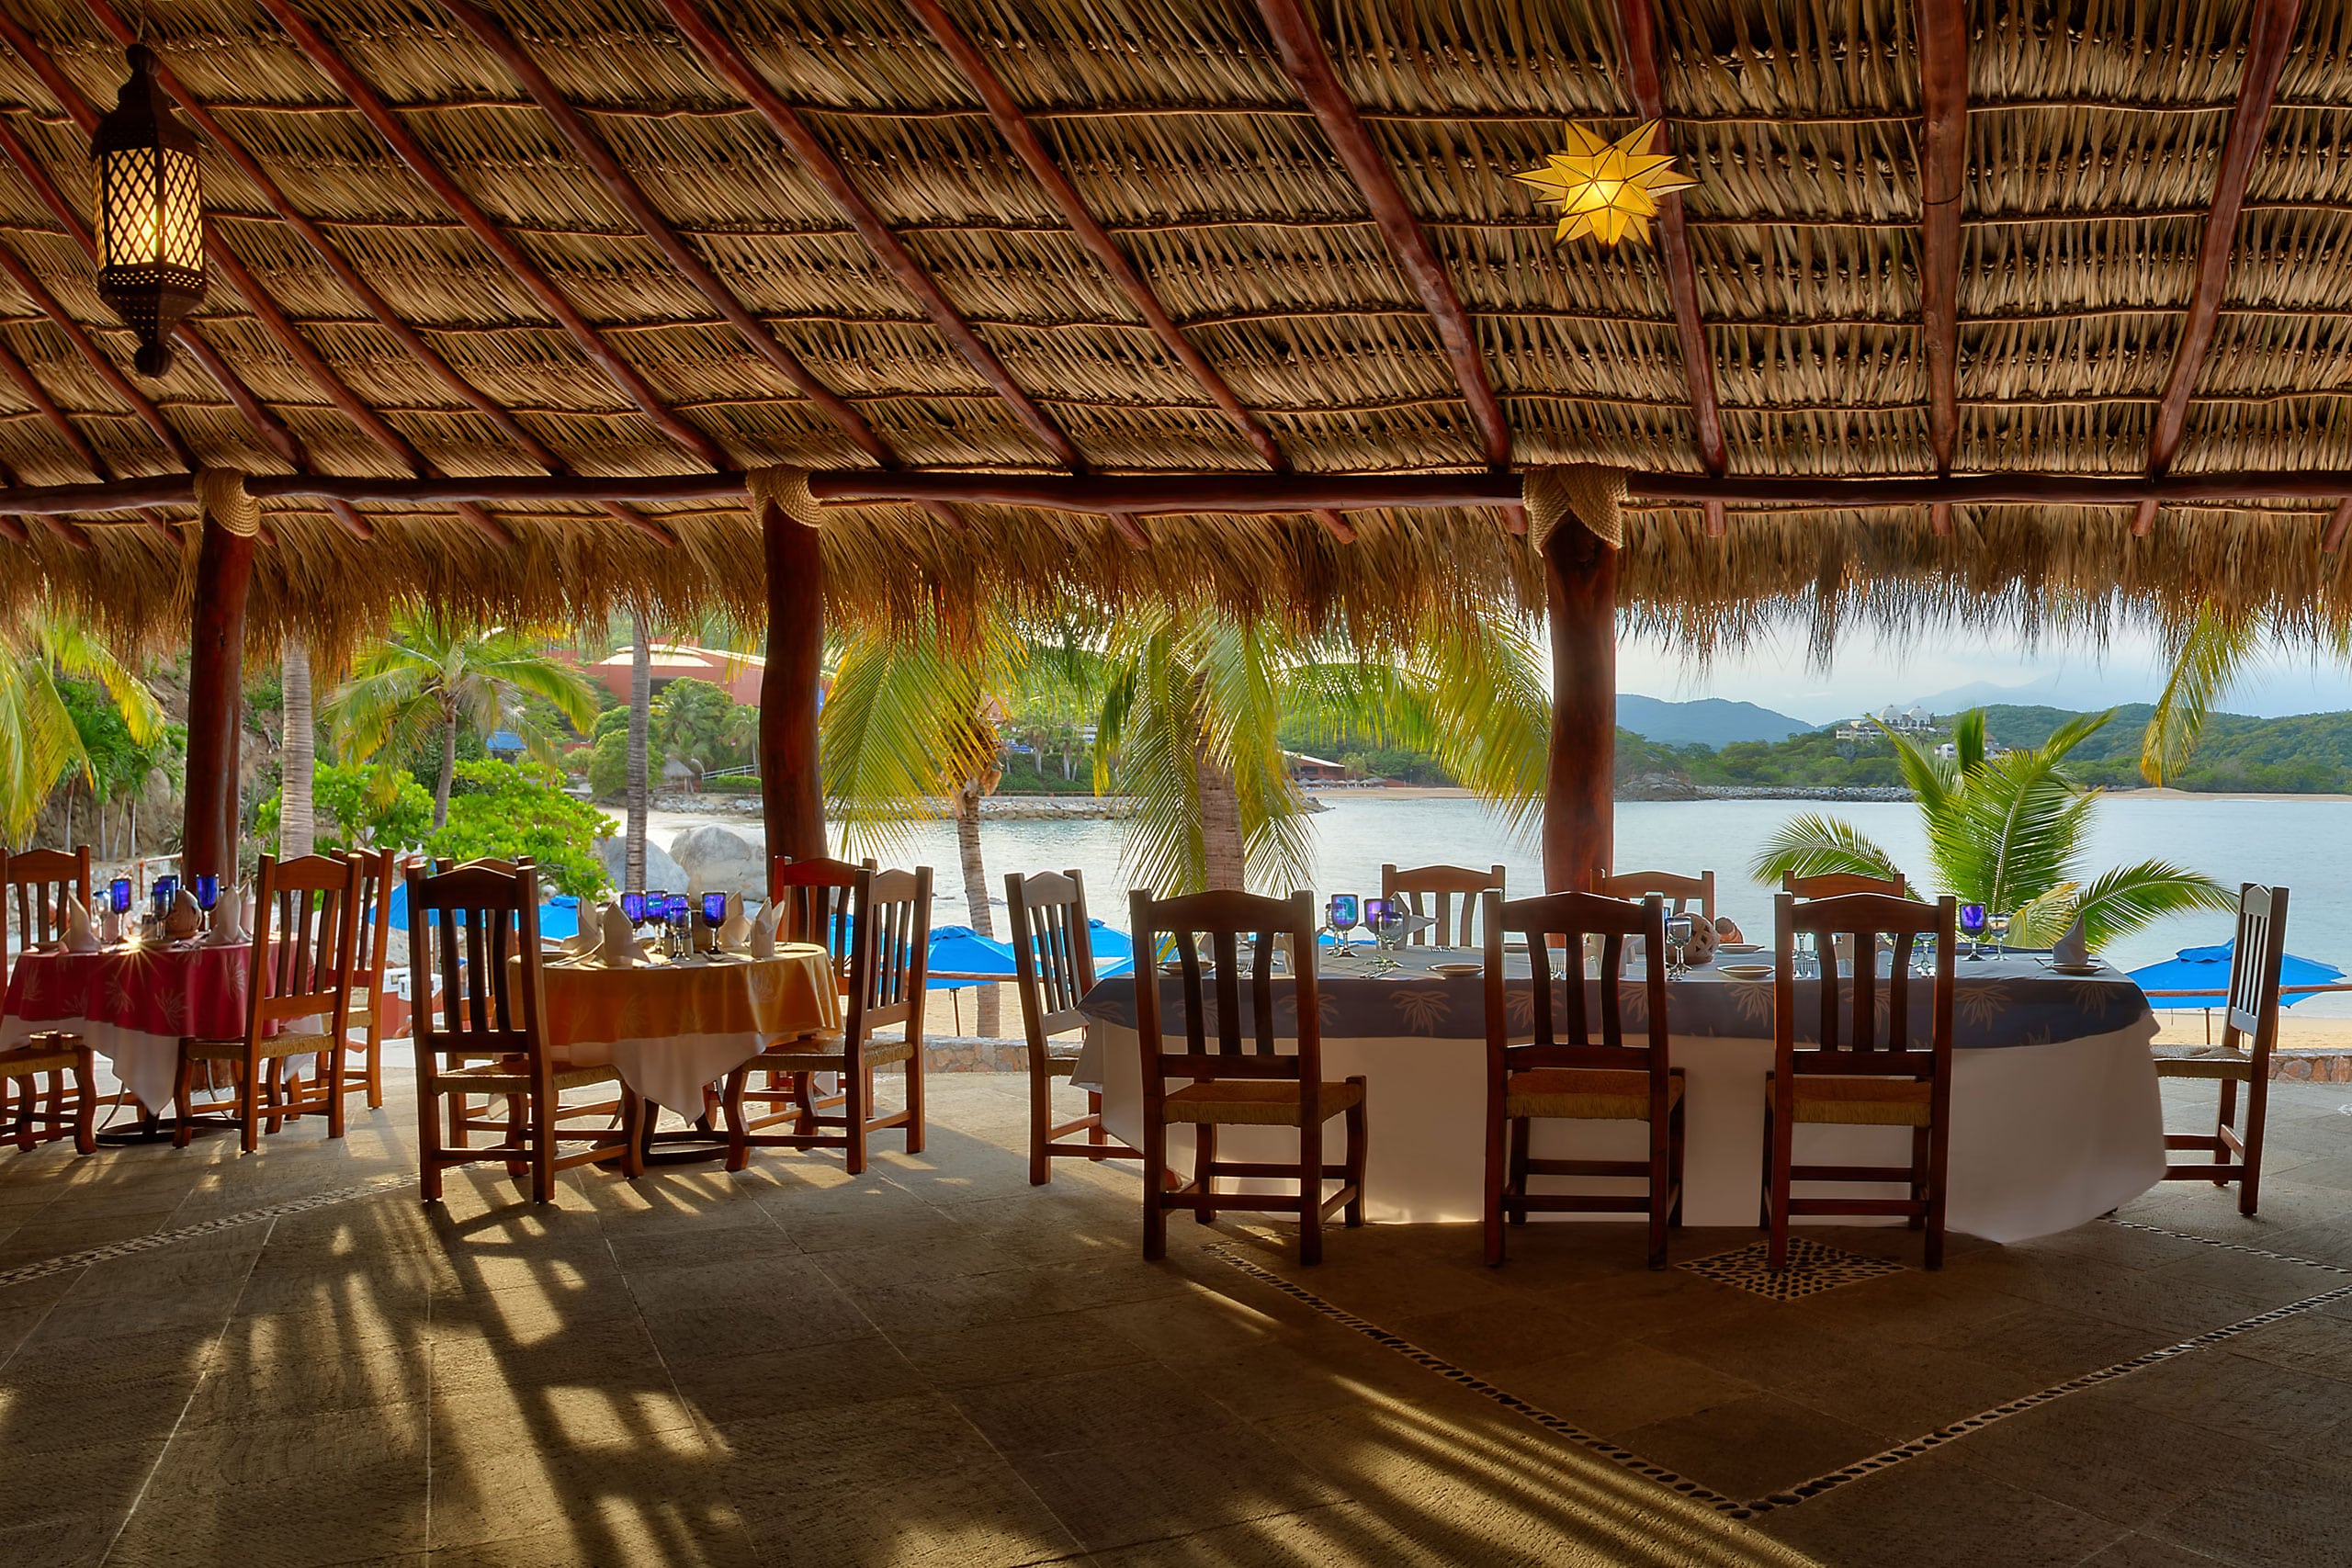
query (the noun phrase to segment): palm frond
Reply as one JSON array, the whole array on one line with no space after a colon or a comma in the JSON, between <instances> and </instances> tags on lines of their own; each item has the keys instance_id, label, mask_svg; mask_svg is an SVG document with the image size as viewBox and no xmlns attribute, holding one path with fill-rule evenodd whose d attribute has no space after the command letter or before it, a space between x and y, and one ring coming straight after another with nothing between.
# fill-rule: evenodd
<instances>
[{"instance_id":1,"label":"palm frond","mask_svg":"<svg viewBox=\"0 0 2352 1568\"><path fill-rule=\"evenodd\" d=\"M2228 911L2236 908L2237 895L2204 874L2161 861L2150 860L2103 873L2080 887L2074 910L2082 919L2090 945L2095 950L2167 916L2202 910Z\"/></svg>"},{"instance_id":2,"label":"palm frond","mask_svg":"<svg viewBox=\"0 0 2352 1568\"><path fill-rule=\"evenodd\" d=\"M830 808L841 824L844 852L895 855L909 847L908 822L940 816L943 781L967 777L993 757L995 738L972 721L979 702L980 674L971 659L950 649L927 629L901 634L864 636L845 647L820 716L820 767Z\"/></svg>"},{"instance_id":3,"label":"palm frond","mask_svg":"<svg viewBox=\"0 0 2352 1568\"><path fill-rule=\"evenodd\" d=\"M1788 875L1807 876L1850 873L1891 879L1902 874L1886 852L1850 823L1821 814L1808 813L1791 819L1769 837L1751 863L1751 873L1757 879L1776 882Z\"/></svg>"},{"instance_id":4,"label":"palm frond","mask_svg":"<svg viewBox=\"0 0 2352 1568\"><path fill-rule=\"evenodd\" d=\"M2142 775L2152 784L2159 785L2178 773L2193 752L2214 707L2231 689L2260 645L2266 626L2257 616L2224 614L2209 604L2201 605L2173 652L2165 682L2143 731L2140 761Z\"/></svg>"}]
</instances>

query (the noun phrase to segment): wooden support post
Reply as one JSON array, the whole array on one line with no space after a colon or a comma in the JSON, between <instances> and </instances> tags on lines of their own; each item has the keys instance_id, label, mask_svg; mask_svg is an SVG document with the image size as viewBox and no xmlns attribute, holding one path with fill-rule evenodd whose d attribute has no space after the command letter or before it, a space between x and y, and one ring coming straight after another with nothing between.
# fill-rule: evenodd
<instances>
[{"instance_id":1,"label":"wooden support post","mask_svg":"<svg viewBox=\"0 0 2352 1568\"><path fill-rule=\"evenodd\" d=\"M1543 832L1544 864L1546 891L1588 891L1593 872L1612 868L1615 704L1615 625L1616 551L1580 522L1569 517L1555 527L1544 545L1553 674L1554 705Z\"/></svg>"},{"instance_id":2,"label":"wooden support post","mask_svg":"<svg viewBox=\"0 0 2352 1568\"><path fill-rule=\"evenodd\" d=\"M194 592L182 860L182 874L213 874L231 880L236 870L236 834L240 807L237 779L245 607L256 538L232 531L215 517L203 518Z\"/></svg>"},{"instance_id":3,"label":"wooden support post","mask_svg":"<svg viewBox=\"0 0 2352 1568\"><path fill-rule=\"evenodd\" d=\"M763 817L768 853L807 858L827 854L819 746L818 719L823 640L823 580L820 535L768 503L759 509L766 567L769 623L765 670L762 681L759 748Z\"/></svg>"}]
</instances>

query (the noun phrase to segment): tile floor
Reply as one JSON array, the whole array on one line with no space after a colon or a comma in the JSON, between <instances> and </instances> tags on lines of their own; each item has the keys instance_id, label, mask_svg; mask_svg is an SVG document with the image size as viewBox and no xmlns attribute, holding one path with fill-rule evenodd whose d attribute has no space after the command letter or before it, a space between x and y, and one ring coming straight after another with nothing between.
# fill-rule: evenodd
<instances>
[{"instance_id":1,"label":"tile floor","mask_svg":"<svg viewBox=\"0 0 2352 1568\"><path fill-rule=\"evenodd\" d=\"M740 1176L674 1167L633 1186L605 1172L573 1173L555 1207L534 1211L502 1179L456 1177L439 1211L415 1201L405 1094L334 1145L300 1127L240 1160L232 1145L0 1154L0 1563L516 1564L1517 1562L2167 1567L2352 1562L2352 1095L2316 1085L2277 1093L2264 1216L2247 1223L2211 1188L2163 1188L2109 1222L2024 1247L1959 1244L1939 1275L1907 1269L1780 1304L1680 1269L1651 1274L1621 1226L1532 1226L1501 1271L1485 1269L1467 1229L1383 1227L1331 1235L1324 1268L1295 1269L1277 1228L1237 1214L1213 1229L1179 1222L1166 1267L1139 1261L1131 1169L1061 1165L1048 1190L1026 1185L1021 1079L938 1077L929 1152L885 1154L855 1181L827 1156L775 1156ZM1914 1259L1902 1232L1816 1232L1853 1253ZM1753 1232L1684 1235L1683 1261L1744 1246Z\"/></svg>"}]
</instances>

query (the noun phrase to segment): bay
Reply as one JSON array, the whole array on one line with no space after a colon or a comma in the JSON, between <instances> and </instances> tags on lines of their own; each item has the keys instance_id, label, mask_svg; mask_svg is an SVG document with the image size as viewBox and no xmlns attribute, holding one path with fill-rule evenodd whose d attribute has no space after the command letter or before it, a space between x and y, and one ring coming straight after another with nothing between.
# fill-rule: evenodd
<instances>
[{"instance_id":1,"label":"bay","mask_svg":"<svg viewBox=\"0 0 2352 1568\"><path fill-rule=\"evenodd\" d=\"M2103 799L2096 816L2086 868L2091 873L2146 859L2162 859L2208 873L2229 886L2248 880L2291 888L2289 946L2292 953L2352 966L2352 799L2139 796ZM1740 801L1621 802L1616 808L1616 863L1619 868L1717 872L1719 911L1739 921L1751 940L1770 942L1774 891L1746 873L1757 846L1791 818L1817 809L1847 819L1881 845L1916 882L1933 884L1916 809L1907 804ZM1317 898L1336 891L1377 892L1382 863L1504 864L1511 889L1532 891L1542 886L1540 855L1532 822L1517 830L1473 800L1334 792L1310 821ZM1115 821L989 821L981 831L1000 935L1004 874L1076 868L1083 872L1093 915L1125 929L1129 879L1120 862L1125 826ZM929 863L936 870L934 923L968 924L953 827L944 821L911 824L889 863ZM2232 928L2226 914L2170 919L2113 946L2105 955L2128 969L2168 956L2177 948L2227 941ZM656 812L651 835L662 844L687 827L711 821L758 840L758 824L741 818ZM2315 997L2296 1008L2298 1016L2352 1016L2352 994Z\"/></svg>"}]
</instances>

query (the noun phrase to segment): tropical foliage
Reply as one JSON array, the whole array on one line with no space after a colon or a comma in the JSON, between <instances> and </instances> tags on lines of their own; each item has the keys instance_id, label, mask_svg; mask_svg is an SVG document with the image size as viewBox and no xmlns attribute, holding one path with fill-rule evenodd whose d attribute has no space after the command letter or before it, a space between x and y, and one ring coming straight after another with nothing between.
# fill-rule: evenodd
<instances>
[{"instance_id":1,"label":"tropical foliage","mask_svg":"<svg viewBox=\"0 0 2352 1568\"><path fill-rule=\"evenodd\" d=\"M723 688L689 677L672 680L651 703L651 738L667 756L682 759L699 773L748 761L756 739L756 709L739 705Z\"/></svg>"},{"instance_id":2,"label":"tropical foliage","mask_svg":"<svg viewBox=\"0 0 2352 1568\"><path fill-rule=\"evenodd\" d=\"M2188 763L2218 705L2264 642L2267 625L2256 617L2224 615L2203 604L2192 620L2178 632L2171 649L2171 665L2165 686L2143 730L2140 763L2142 773L2150 784L2161 785L2176 778ZM2347 650L2342 638L2338 640L2339 657Z\"/></svg>"},{"instance_id":3,"label":"tropical foliage","mask_svg":"<svg viewBox=\"0 0 2352 1568\"><path fill-rule=\"evenodd\" d=\"M1890 734L1898 765L1916 798L1928 841L1933 877L1905 879L2012 915L2011 940L2024 946L2048 945L2079 918L2093 949L2175 913L2234 908L2233 895L2204 874L2155 859L2088 875L2082 862L2098 794L2083 789L2063 766L2069 752L2111 720L2111 713L2077 717L2035 747L1990 755L1982 710L1960 716L1952 729L1953 758L1940 758L1918 739ZM1886 852L1849 822L1809 813L1791 820L1770 840L1751 868L1760 880L1841 872L1886 876L1904 874Z\"/></svg>"},{"instance_id":4,"label":"tropical foliage","mask_svg":"<svg viewBox=\"0 0 2352 1568\"><path fill-rule=\"evenodd\" d=\"M461 861L488 855L509 860L528 856L537 860L541 888L575 897L593 897L605 886L608 875L594 847L597 840L613 834L613 820L562 791L560 775L541 764L486 761L458 764L458 788L449 802L447 822L425 838L424 847L430 855Z\"/></svg>"},{"instance_id":5,"label":"tropical foliage","mask_svg":"<svg viewBox=\"0 0 2352 1568\"><path fill-rule=\"evenodd\" d=\"M377 848L413 849L423 845L432 831L433 795L404 773L394 773L388 780L380 770L368 766L323 764L314 768L311 788L313 852L339 854L354 849ZM256 830L262 839L274 843L281 855L291 852L285 832L286 791L283 787L259 806ZM481 765L460 763L460 770Z\"/></svg>"},{"instance_id":6,"label":"tropical foliage","mask_svg":"<svg viewBox=\"0 0 2352 1568\"><path fill-rule=\"evenodd\" d=\"M434 795L434 826L446 823L461 730L478 738L502 727L514 730L536 759L551 764L557 758L557 738L534 719L520 699L526 694L544 698L577 728L592 724L597 709L587 681L572 667L547 651L538 637L513 629L468 630L435 617L410 615L397 621L389 637L359 653L349 677L329 697L321 710L344 761L364 761L384 752L402 758L430 740L439 740L442 761Z\"/></svg>"},{"instance_id":7,"label":"tropical foliage","mask_svg":"<svg viewBox=\"0 0 2352 1568\"><path fill-rule=\"evenodd\" d=\"M79 621L46 611L34 611L0 634L0 838L20 845L29 834L52 790L70 772L95 788L97 782L86 741L59 686L62 677L80 676L102 687L134 746L150 750L164 741L164 714L144 682Z\"/></svg>"}]
</instances>

